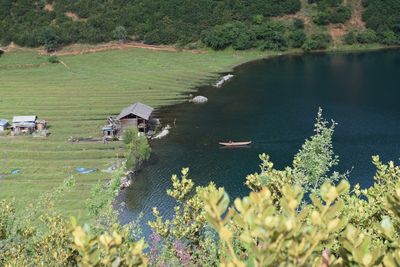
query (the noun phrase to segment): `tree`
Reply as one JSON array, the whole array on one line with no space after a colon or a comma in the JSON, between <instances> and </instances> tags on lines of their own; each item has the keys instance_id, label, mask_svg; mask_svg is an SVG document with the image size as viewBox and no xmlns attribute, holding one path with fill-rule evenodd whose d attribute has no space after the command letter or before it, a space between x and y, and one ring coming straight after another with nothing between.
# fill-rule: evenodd
<instances>
[{"instance_id":1,"label":"tree","mask_svg":"<svg viewBox=\"0 0 400 267\"><path fill-rule=\"evenodd\" d=\"M128 36L127 32L124 26L118 26L113 30L112 34L114 39L119 41L124 42L127 40Z\"/></svg>"},{"instance_id":2,"label":"tree","mask_svg":"<svg viewBox=\"0 0 400 267\"><path fill-rule=\"evenodd\" d=\"M58 48L61 43L61 38L60 38L52 27L45 27L39 32L38 39L40 44L43 45L48 52L52 52Z\"/></svg>"},{"instance_id":3,"label":"tree","mask_svg":"<svg viewBox=\"0 0 400 267\"><path fill-rule=\"evenodd\" d=\"M124 131L123 137L123 141L126 145L127 150L126 151L126 168L129 170L136 170L142 163L150 158L151 150L147 138L144 136L139 134L136 128L129 128Z\"/></svg>"},{"instance_id":4,"label":"tree","mask_svg":"<svg viewBox=\"0 0 400 267\"><path fill-rule=\"evenodd\" d=\"M329 173L333 167L337 166L339 162L339 157L334 153L333 149L332 140L336 124L333 120L330 124L322 117L322 109L319 107L314 130L315 134L305 141L298 153L295 156L293 162L293 172L295 179L295 184L299 184L304 188L306 192L310 192L320 187L323 183L327 181L332 183L338 180L340 175L338 173L334 173L329 177Z\"/></svg>"},{"instance_id":5,"label":"tree","mask_svg":"<svg viewBox=\"0 0 400 267\"><path fill-rule=\"evenodd\" d=\"M305 193L309 194L313 192L325 182L333 183L341 179L346 180L347 174L340 174L336 172L331 173L333 167L338 166L339 158L333 151L332 140L336 123L332 121L330 125L322 116L322 109L319 109L314 130L315 134L305 141L298 153L294 156L293 165L282 170L274 170L273 163L269 161L269 156L265 154L259 155L262 162L260 166L261 172L246 176L246 184L252 191L258 191L267 186L272 193L273 198L277 199L281 194L280 190L285 184L300 185L303 189Z\"/></svg>"}]
</instances>

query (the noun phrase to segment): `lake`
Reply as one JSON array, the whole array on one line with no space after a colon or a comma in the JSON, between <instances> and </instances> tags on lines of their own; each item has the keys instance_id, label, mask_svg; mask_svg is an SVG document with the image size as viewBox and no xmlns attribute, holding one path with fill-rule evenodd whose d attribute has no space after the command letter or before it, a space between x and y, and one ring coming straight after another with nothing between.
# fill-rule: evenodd
<instances>
[{"instance_id":1,"label":"lake","mask_svg":"<svg viewBox=\"0 0 400 267\"><path fill-rule=\"evenodd\" d=\"M373 183L374 167L371 163L371 155L380 155L383 161L393 160L398 163L400 151L400 53L398 50L362 53L342 54L314 54L298 56L286 56L253 62L239 67L234 71L234 78L221 88L209 86L201 88L198 94L208 96L209 102L203 105L186 103L162 109L159 114L164 124L169 122L172 126L172 131L166 138L152 142L153 152L152 158L130 188L126 189L119 197L119 201L125 203L121 213L121 222L126 224L143 212L145 222L152 218L151 208L157 206L162 214L168 217L171 213L174 202L165 193L166 189L171 186L171 175L180 173L182 167L190 167L190 177L199 185L204 185L213 180L218 186L223 186L232 198L246 195L249 191L244 185L246 175L258 171L260 162L258 155L265 152L271 156L276 168L283 168L291 163L294 155L298 151L305 139L313 134L313 127L318 107L323 107L325 119L333 119L338 123L334 137L334 150L340 159L339 171L351 170L350 181L353 185L358 183L363 187L369 186ZM218 142L228 140L252 140L253 144L248 148L224 149L219 146Z\"/></svg>"}]
</instances>

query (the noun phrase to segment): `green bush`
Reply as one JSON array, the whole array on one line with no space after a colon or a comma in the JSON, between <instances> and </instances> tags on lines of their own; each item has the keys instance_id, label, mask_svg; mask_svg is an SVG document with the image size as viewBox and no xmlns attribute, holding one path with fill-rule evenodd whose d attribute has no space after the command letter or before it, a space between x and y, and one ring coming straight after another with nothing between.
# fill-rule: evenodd
<instances>
[{"instance_id":1,"label":"green bush","mask_svg":"<svg viewBox=\"0 0 400 267\"><path fill-rule=\"evenodd\" d=\"M206 45L216 50L221 50L226 48L232 44L234 38L233 37L232 32L228 31L229 27L226 25L218 25L208 31L204 34L203 41Z\"/></svg>"},{"instance_id":2,"label":"green bush","mask_svg":"<svg viewBox=\"0 0 400 267\"><path fill-rule=\"evenodd\" d=\"M395 31L396 24L400 23L400 1L394 0L369 0L363 13L363 19L366 23L367 27L376 31L377 32L383 32L391 30Z\"/></svg>"},{"instance_id":3,"label":"green bush","mask_svg":"<svg viewBox=\"0 0 400 267\"><path fill-rule=\"evenodd\" d=\"M314 23L318 25L326 25L330 22L330 18L331 18L329 13L325 11L319 11L321 12L317 12L312 18Z\"/></svg>"},{"instance_id":4,"label":"green bush","mask_svg":"<svg viewBox=\"0 0 400 267\"><path fill-rule=\"evenodd\" d=\"M126 27L121 26L117 26L113 31L112 33L115 40L122 41L122 42L127 40L128 36L127 32L125 28Z\"/></svg>"},{"instance_id":5,"label":"green bush","mask_svg":"<svg viewBox=\"0 0 400 267\"><path fill-rule=\"evenodd\" d=\"M306 38L306 33L305 35L304 30L299 29L291 32L290 32L289 36L290 46L294 48L299 48L303 45Z\"/></svg>"},{"instance_id":6,"label":"green bush","mask_svg":"<svg viewBox=\"0 0 400 267\"><path fill-rule=\"evenodd\" d=\"M254 47L255 43L255 36L253 32L249 31L242 31L244 32L240 32L238 36L234 39L232 47L236 50L244 50L249 49Z\"/></svg>"},{"instance_id":7,"label":"green bush","mask_svg":"<svg viewBox=\"0 0 400 267\"><path fill-rule=\"evenodd\" d=\"M357 43L356 32L354 30L350 30L350 31L346 33L343 39L343 41L347 44L351 45Z\"/></svg>"},{"instance_id":8,"label":"green bush","mask_svg":"<svg viewBox=\"0 0 400 267\"><path fill-rule=\"evenodd\" d=\"M60 63L60 61L58 57L56 56L52 56L48 57L47 61L52 64Z\"/></svg>"},{"instance_id":9,"label":"green bush","mask_svg":"<svg viewBox=\"0 0 400 267\"><path fill-rule=\"evenodd\" d=\"M357 42L363 44L368 44L377 42L377 35L374 30L370 29L369 29L362 31L358 33L357 32L356 38Z\"/></svg>"},{"instance_id":10,"label":"green bush","mask_svg":"<svg viewBox=\"0 0 400 267\"><path fill-rule=\"evenodd\" d=\"M385 45L396 45L400 44L400 36L395 34L393 31L386 31L382 33L380 38L379 42Z\"/></svg>"},{"instance_id":11,"label":"green bush","mask_svg":"<svg viewBox=\"0 0 400 267\"><path fill-rule=\"evenodd\" d=\"M340 5L342 6L336 7L338 8L333 9L332 13L331 13L329 21L332 23L343 23L347 21L351 18L351 11L350 7Z\"/></svg>"},{"instance_id":12,"label":"green bush","mask_svg":"<svg viewBox=\"0 0 400 267\"><path fill-rule=\"evenodd\" d=\"M39 33L38 34L38 40L41 45L45 45L44 46L48 52L51 52L57 49L62 42L61 43L61 39L56 32L53 27L46 27L42 29L41 29Z\"/></svg>"},{"instance_id":13,"label":"green bush","mask_svg":"<svg viewBox=\"0 0 400 267\"><path fill-rule=\"evenodd\" d=\"M321 33L317 33L319 34L313 34L308 38L307 38L302 47L305 51L308 51L322 49L326 49L330 45L331 39L330 35Z\"/></svg>"},{"instance_id":14,"label":"green bush","mask_svg":"<svg viewBox=\"0 0 400 267\"><path fill-rule=\"evenodd\" d=\"M293 25L294 29L304 29L304 21L301 19L300 19L297 18L293 20Z\"/></svg>"}]
</instances>

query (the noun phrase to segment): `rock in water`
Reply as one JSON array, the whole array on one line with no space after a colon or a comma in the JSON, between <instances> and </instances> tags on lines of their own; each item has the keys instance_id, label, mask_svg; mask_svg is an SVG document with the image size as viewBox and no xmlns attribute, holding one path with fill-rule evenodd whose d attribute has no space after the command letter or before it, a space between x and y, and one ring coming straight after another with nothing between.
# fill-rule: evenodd
<instances>
[{"instance_id":1,"label":"rock in water","mask_svg":"<svg viewBox=\"0 0 400 267\"><path fill-rule=\"evenodd\" d=\"M208 98L203 96L197 96L195 97L190 101L196 104L200 104L205 103L208 101Z\"/></svg>"},{"instance_id":2,"label":"rock in water","mask_svg":"<svg viewBox=\"0 0 400 267\"><path fill-rule=\"evenodd\" d=\"M222 87L223 84L228 81L235 76L231 74L229 74L224 76L214 85L214 86L218 88Z\"/></svg>"}]
</instances>

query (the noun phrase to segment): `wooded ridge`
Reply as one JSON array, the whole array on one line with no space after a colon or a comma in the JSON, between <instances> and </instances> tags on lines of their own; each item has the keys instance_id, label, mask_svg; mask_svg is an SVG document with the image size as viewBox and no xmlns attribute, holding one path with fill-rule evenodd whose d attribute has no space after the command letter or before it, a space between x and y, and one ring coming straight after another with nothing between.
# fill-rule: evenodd
<instances>
[{"instance_id":1,"label":"wooded ridge","mask_svg":"<svg viewBox=\"0 0 400 267\"><path fill-rule=\"evenodd\" d=\"M13 42L17 45L31 47L44 46L50 51L71 43L96 43L114 40L124 41L129 39L143 42L147 44L172 44L189 48L195 48L205 45L214 49L223 49L229 46L239 50L254 48L265 50L285 50L291 47L302 47L307 50L324 48L332 43L343 42L348 44L361 43L379 43L389 45L398 44L400 39L400 0L307 0L240 0L236 1L226 0L167 0L139 0L133 1L115 0L111 1L97 0L60 0L54 1L0 0L0 46L5 46Z\"/></svg>"}]
</instances>

